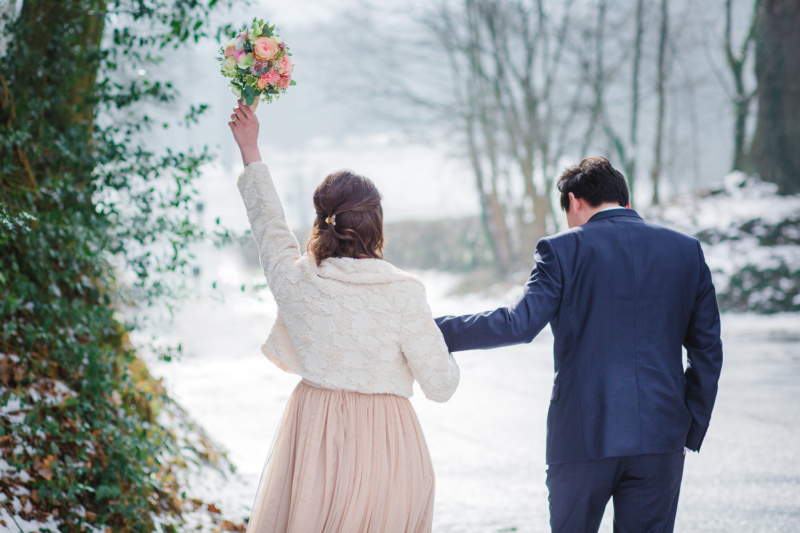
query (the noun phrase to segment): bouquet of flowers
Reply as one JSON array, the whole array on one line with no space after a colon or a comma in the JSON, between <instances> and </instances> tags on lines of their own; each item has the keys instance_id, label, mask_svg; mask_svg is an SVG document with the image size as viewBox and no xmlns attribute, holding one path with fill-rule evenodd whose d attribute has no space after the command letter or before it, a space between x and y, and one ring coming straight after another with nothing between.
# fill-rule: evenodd
<instances>
[{"instance_id":1,"label":"bouquet of flowers","mask_svg":"<svg viewBox=\"0 0 800 533\"><path fill-rule=\"evenodd\" d=\"M262 20L254 19L252 28L246 28L234 35L228 43L220 48L221 73L232 80L230 86L233 93L255 111L262 96L268 102L276 100L290 86L296 85L291 76L294 68L289 50L281 38L274 33L275 28Z\"/></svg>"}]
</instances>

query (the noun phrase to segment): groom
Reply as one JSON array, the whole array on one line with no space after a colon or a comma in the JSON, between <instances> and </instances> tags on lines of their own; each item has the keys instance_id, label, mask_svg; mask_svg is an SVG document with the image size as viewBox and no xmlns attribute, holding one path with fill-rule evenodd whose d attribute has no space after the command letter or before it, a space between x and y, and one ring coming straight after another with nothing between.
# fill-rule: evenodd
<instances>
[{"instance_id":1,"label":"groom","mask_svg":"<svg viewBox=\"0 0 800 533\"><path fill-rule=\"evenodd\" d=\"M629 207L629 193L624 177L603 157L591 157L566 170L557 183L570 230L538 241L534 269L520 299L510 306L474 315L438 318L437 322L451 352L529 343L549 322L554 335L555 372L547 424L547 473L552 531L560 533L597 532L608 500L613 497L615 533L668 533L673 531L686 450L699 451L714 405L722 362L720 319L710 272L698 240L645 221ZM688 351L688 365L684 371L681 346Z\"/></svg>"}]
</instances>

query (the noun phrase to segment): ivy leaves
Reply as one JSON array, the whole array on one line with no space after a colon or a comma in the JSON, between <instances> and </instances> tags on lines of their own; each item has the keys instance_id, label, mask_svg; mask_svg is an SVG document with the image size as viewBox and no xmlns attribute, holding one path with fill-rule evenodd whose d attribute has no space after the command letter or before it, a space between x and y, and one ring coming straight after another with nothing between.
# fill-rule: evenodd
<instances>
[{"instance_id":1,"label":"ivy leaves","mask_svg":"<svg viewBox=\"0 0 800 533\"><path fill-rule=\"evenodd\" d=\"M6 84L0 111L0 357L0 455L16 472L0 476L0 490L7 498L24 491L31 519L54 516L64 532L102 526L112 531L151 532L155 520L180 526L181 500L164 460L178 449L173 436L159 426L157 416L167 398L161 385L151 377L128 341L128 325L120 323L119 308L133 299L147 306L170 295L170 288L159 276L183 271L188 245L204 236L190 216L195 200L194 181L211 156L206 149L182 152L148 147L141 134L156 123L142 111L142 104L174 102L176 91L169 82L144 76L126 78L127 71L160 62L158 51L210 36L209 16L216 2L176 2L169 0L87 0L80 2L54 2L46 16L7 20L0 27L13 34L0 65L0 75ZM101 12L112 25L105 41L95 31ZM195 124L207 106L190 108L182 123ZM43 35L59 35L59 47L41 46ZM27 172L36 179L32 182L6 179ZM116 278L125 270L134 274L131 283ZM113 114L113 120L96 121L100 112Z\"/></svg>"}]
</instances>

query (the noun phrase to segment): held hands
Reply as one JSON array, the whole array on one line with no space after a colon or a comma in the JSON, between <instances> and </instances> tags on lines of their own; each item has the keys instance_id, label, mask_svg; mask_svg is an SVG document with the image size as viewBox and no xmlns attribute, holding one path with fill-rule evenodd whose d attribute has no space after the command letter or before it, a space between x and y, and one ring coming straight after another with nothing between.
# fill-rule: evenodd
<instances>
[{"instance_id":1,"label":"held hands","mask_svg":"<svg viewBox=\"0 0 800 533\"><path fill-rule=\"evenodd\" d=\"M228 124L233 134L234 138L240 149L244 166L253 162L262 161L257 144L259 129L258 119L250 108L245 104L243 100L238 100L238 108L234 108L234 114L231 115L231 120Z\"/></svg>"}]
</instances>

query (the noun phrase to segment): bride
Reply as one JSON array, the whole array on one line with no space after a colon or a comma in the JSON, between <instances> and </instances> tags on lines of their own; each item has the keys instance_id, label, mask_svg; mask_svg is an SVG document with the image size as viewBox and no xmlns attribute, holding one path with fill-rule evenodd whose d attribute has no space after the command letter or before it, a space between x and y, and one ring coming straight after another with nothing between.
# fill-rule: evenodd
<instances>
[{"instance_id":1,"label":"bride","mask_svg":"<svg viewBox=\"0 0 800 533\"><path fill-rule=\"evenodd\" d=\"M250 109L240 100L229 123L246 165L237 182L260 253L260 263L278 306L278 318L262 351L279 368L302 377L289 400L259 484L247 532L414 533L431 532L434 496L434 473L422 430L409 400L415 378L428 399L444 403L452 396L459 382L459 370L431 316L422 281L382 260L383 232L381 197L371 180L345 169L326 176L313 195L316 216L306 255L302 255L298 242L286 223L282 206L266 165L261 160L257 144L259 122Z\"/></svg>"}]
</instances>

